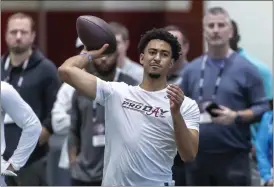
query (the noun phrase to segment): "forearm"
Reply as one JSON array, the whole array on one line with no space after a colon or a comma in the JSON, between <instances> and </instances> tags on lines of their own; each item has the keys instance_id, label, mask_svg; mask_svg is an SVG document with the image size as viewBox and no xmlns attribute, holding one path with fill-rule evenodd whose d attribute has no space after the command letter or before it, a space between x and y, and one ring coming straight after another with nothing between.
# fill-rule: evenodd
<instances>
[{"instance_id":1,"label":"forearm","mask_svg":"<svg viewBox=\"0 0 274 187\"><path fill-rule=\"evenodd\" d=\"M237 111L237 115L239 115L241 119L241 123L248 124L250 124L256 122L260 120L264 112L268 111L269 109L269 107L267 103L256 106L253 106L252 108L244 110Z\"/></svg>"},{"instance_id":2,"label":"forearm","mask_svg":"<svg viewBox=\"0 0 274 187\"><path fill-rule=\"evenodd\" d=\"M83 68L87 67L89 60L89 55L77 55L72 57L71 57L64 62L60 67L61 68L72 67L76 67L80 69L85 69Z\"/></svg>"},{"instance_id":3,"label":"forearm","mask_svg":"<svg viewBox=\"0 0 274 187\"><path fill-rule=\"evenodd\" d=\"M41 146L48 142L48 140L51 135L51 134L48 130L47 128L43 127L42 126L42 130L39 138L39 146Z\"/></svg>"},{"instance_id":4,"label":"forearm","mask_svg":"<svg viewBox=\"0 0 274 187\"><path fill-rule=\"evenodd\" d=\"M14 153L9 160L15 170L19 170L20 168L24 166L28 159L30 155L31 155L37 144L38 139L41 133L41 125L38 119L34 122L24 126L22 132L17 148L14 152Z\"/></svg>"},{"instance_id":5,"label":"forearm","mask_svg":"<svg viewBox=\"0 0 274 187\"><path fill-rule=\"evenodd\" d=\"M247 123L249 124L255 121L255 117L253 111L250 109L245 110L237 111L237 115L240 116L241 120L241 124L242 123L246 124Z\"/></svg>"},{"instance_id":6,"label":"forearm","mask_svg":"<svg viewBox=\"0 0 274 187\"><path fill-rule=\"evenodd\" d=\"M188 129L184 120L179 111L178 113L174 114L172 114L172 116L174 127L175 138L177 145L178 151L181 157L184 161L190 161L194 159L195 158L198 151L198 136L193 133Z\"/></svg>"}]
</instances>

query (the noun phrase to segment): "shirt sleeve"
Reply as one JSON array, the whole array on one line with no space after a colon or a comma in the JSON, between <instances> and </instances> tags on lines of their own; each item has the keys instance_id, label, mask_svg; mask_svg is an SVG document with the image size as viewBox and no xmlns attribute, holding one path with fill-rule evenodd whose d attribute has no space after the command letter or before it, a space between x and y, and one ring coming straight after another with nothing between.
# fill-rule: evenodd
<instances>
[{"instance_id":1,"label":"shirt sleeve","mask_svg":"<svg viewBox=\"0 0 274 187\"><path fill-rule=\"evenodd\" d=\"M72 98L72 104L70 114L71 124L69 128L68 137L68 150L70 153L73 148L77 148L77 150L80 150L80 139L81 133L80 135L81 123L81 118L80 111L78 107L78 100L77 98L78 94L76 90Z\"/></svg>"},{"instance_id":2,"label":"shirt sleeve","mask_svg":"<svg viewBox=\"0 0 274 187\"><path fill-rule=\"evenodd\" d=\"M56 100L56 96L59 89L61 85L61 82L58 76L57 69L53 63L51 62L46 64L48 65L44 67L45 75L45 76L44 80L42 84L43 84L43 104L44 108L43 113L44 118L40 119L42 122L43 127L45 127L48 131L48 132L52 134L53 132L52 122L51 117L52 119L51 113L54 103Z\"/></svg>"},{"instance_id":3,"label":"shirt sleeve","mask_svg":"<svg viewBox=\"0 0 274 187\"><path fill-rule=\"evenodd\" d=\"M268 103L265 92L264 93L264 88L262 79L258 71L255 67L250 67L246 75L247 77L247 87L248 101L252 111L253 111L255 118L255 119L259 119L263 114L265 112L270 109L269 108Z\"/></svg>"},{"instance_id":4,"label":"shirt sleeve","mask_svg":"<svg viewBox=\"0 0 274 187\"><path fill-rule=\"evenodd\" d=\"M69 130L70 124L70 116L68 113L68 112L71 108L71 104L72 96L75 90L74 88L69 85L65 83L64 83L59 90L57 94L57 98L55 102L51 114L52 112L52 126L54 133L59 134L67 134Z\"/></svg>"},{"instance_id":5,"label":"shirt sleeve","mask_svg":"<svg viewBox=\"0 0 274 187\"><path fill-rule=\"evenodd\" d=\"M109 96L113 94L114 91L114 87L115 83L113 82L107 82L97 77L96 88L96 93L95 102L99 103L100 105L105 106L105 102Z\"/></svg>"},{"instance_id":6,"label":"shirt sleeve","mask_svg":"<svg viewBox=\"0 0 274 187\"><path fill-rule=\"evenodd\" d=\"M15 89L10 85L1 83L1 98L1 104L3 109L14 121L22 129L22 133L17 147L14 153L11 157L8 162L11 163L14 169L18 170L25 165L29 157L35 148L42 130L42 127L40 121L31 108L21 97Z\"/></svg>"},{"instance_id":7,"label":"shirt sleeve","mask_svg":"<svg viewBox=\"0 0 274 187\"><path fill-rule=\"evenodd\" d=\"M185 98L185 100L182 105L181 109L181 113L186 124L187 128L192 129L199 131L200 115L200 111L198 106L196 102L196 101L193 100L189 98Z\"/></svg>"}]
</instances>

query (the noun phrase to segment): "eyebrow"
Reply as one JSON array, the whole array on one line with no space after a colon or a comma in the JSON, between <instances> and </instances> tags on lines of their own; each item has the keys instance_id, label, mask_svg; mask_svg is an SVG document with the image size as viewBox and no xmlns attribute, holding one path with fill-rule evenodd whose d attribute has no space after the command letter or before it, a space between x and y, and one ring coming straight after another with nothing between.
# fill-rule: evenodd
<instances>
[{"instance_id":1,"label":"eyebrow","mask_svg":"<svg viewBox=\"0 0 274 187\"><path fill-rule=\"evenodd\" d=\"M158 49L154 48L149 48L148 50L158 51ZM161 52L165 52L170 53L170 51L164 50L160 50Z\"/></svg>"}]
</instances>

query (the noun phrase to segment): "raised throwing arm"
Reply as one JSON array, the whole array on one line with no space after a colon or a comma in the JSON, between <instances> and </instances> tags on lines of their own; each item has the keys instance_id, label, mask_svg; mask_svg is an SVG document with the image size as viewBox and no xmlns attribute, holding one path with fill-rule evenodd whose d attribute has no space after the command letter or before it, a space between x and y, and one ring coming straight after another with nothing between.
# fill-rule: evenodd
<instances>
[{"instance_id":1,"label":"raised throwing arm","mask_svg":"<svg viewBox=\"0 0 274 187\"><path fill-rule=\"evenodd\" d=\"M88 51L85 55L78 55L71 57L64 62L58 69L59 74L62 80L81 92L94 99L96 98L96 87L97 77L93 75L88 73L83 70L92 59L100 58L108 46L108 44L105 44L101 49L92 51Z\"/></svg>"}]
</instances>

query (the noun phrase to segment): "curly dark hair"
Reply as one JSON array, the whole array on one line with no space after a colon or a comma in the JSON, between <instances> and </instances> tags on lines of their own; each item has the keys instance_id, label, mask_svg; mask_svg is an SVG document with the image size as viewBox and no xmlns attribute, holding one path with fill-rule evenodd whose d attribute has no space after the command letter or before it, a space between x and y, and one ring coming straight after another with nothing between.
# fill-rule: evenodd
<instances>
[{"instance_id":1,"label":"curly dark hair","mask_svg":"<svg viewBox=\"0 0 274 187\"><path fill-rule=\"evenodd\" d=\"M159 29L154 28L154 29L148 31L143 35L142 36L138 45L139 54L140 53L144 53L144 49L145 49L147 45L150 41L155 39L162 40L168 43L171 47L172 53L172 57L175 61L178 60L181 54L181 46L176 37L175 37L163 28L157 28Z\"/></svg>"}]
</instances>

